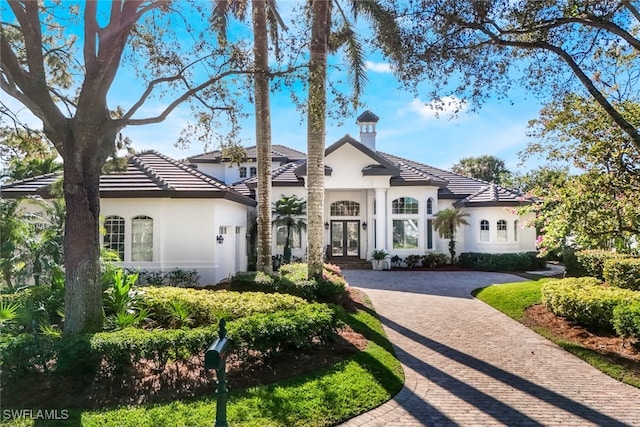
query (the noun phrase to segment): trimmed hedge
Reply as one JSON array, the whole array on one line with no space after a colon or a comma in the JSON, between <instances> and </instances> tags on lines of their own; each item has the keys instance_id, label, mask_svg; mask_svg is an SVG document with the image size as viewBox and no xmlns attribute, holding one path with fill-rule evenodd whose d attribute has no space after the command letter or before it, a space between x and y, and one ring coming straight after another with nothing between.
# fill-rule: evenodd
<instances>
[{"instance_id":1,"label":"trimmed hedge","mask_svg":"<svg viewBox=\"0 0 640 427\"><path fill-rule=\"evenodd\" d=\"M617 334L625 338L634 338L639 341L635 344L640 347L640 303L633 304L625 304L616 307L613 312L613 325Z\"/></svg>"},{"instance_id":2,"label":"trimmed hedge","mask_svg":"<svg viewBox=\"0 0 640 427\"><path fill-rule=\"evenodd\" d=\"M231 278L230 284L231 290L246 291L259 291L267 293L277 293L288 294L300 297L308 301L313 302L339 303L346 292L347 284L340 271L339 267L329 264L324 266L322 279L307 280L307 263L291 263L280 266L280 276L270 275L260 272L240 273Z\"/></svg>"},{"instance_id":3,"label":"trimmed hedge","mask_svg":"<svg viewBox=\"0 0 640 427\"><path fill-rule=\"evenodd\" d=\"M612 286L640 291L640 259L636 258L614 258L605 261L603 269L603 276L608 285Z\"/></svg>"},{"instance_id":4,"label":"trimmed hedge","mask_svg":"<svg viewBox=\"0 0 640 427\"><path fill-rule=\"evenodd\" d=\"M215 324L223 317L230 320L248 316L257 313L266 313L280 310L293 309L306 303L303 299L290 295L284 295L266 294L262 292L248 292L242 293L236 292L203 290L168 287L144 287L142 298L144 306L149 310L151 317L166 327L171 323L171 304L179 303L187 309L192 319L192 327Z\"/></svg>"},{"instance_id":5,"label":"trimmed hedge","mask_svg":"<svg viewBox=\"0 0 640 427\"><path fill-rule=\"evenodd\" d=\"M542 301L550 311L559 316L565 317L587 327L603 328L609 330L613 330L613 311L618 306L636 302L640 303L640 293L626 289L602 286L601 281L592 277L584 277L580 278L570 278L551 280L543 284L541 289Z\"/></svg>"},{"instance_id":6,"label":"trimmed hedge","mask_svg":"<svg viewBox=\"0 0 640 427\"><path fill-rule=\"evenodd\" d=\"M192 329L150 330L127 328L118 331L76 335L69 337L56 337L36 343L34 335L24 334L13 337L4 336L0 341L0 364L3 370L13 372L40 369L50 360L57 360L56 370L60 372L79 371L96 371L100 368L106 374L133 364L143 359L153 362L157 369L164 369L168 362L174 360L183 361L200 354L218 337L218 327L214 325ZM323 304L303 304L295 308L268 313L256 313L248 317L231 321L227 324L228 334L232 344L232 350L241 360L250 357L265 359L287 348L308 346L327 341L334 334L339 323L338 316L333 308Z\"/></svg>"},{"instance_id":7,"label":"trimmed hedge","mask_svg":"<svg viewBox=\"0 0 640 427\"><path fill-rule=\"evenodd\" d=\"M609 260L620 260L629 256L605 250L582 250L575 252L576 260L579 265L578 272L583 271L586 276L596 277L601 280L604 280L604 275L603 273L605 262Z\"/></svg>"},{"instance_id":8,"label":"trimmed hedge","mask_svg":"<svg viewBox=\"0 0 640 427\"><path fill-rule=\"evenodd\" d=\"M539 258L537 252L506 253L502 254L482 253L471 253L461 253L458 259L461 266L482 271L520 271L544 269L546 264L544 258Z\"/></svg>"}]
</instances>

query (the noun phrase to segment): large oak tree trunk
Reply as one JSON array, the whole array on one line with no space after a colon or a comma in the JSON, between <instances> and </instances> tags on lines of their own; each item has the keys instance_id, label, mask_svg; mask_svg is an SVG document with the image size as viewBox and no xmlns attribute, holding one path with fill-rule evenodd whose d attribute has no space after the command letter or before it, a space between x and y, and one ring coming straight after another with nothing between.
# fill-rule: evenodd
<instances>
[{"instance_id":1,"label":"large oak tree trunk","mask_svg":"<svg viewBox=\"0 0 640 427\"><path fill-rule=\"evenodd\" d=\"M101 169L107 154L115 141L115 130L91 130L83 126L71 126L71 133L64 144L64 195L66 207L64 250L65 280L65 314L64 333L68 335L86 332L96 332L102 329L104 315L103 311L100 266L100 252L101 242L99 230L100 203L99 188Z\"/></svg>"},{"instance_id":2,"label":"large oak tree trunk","mask_svg":"<svg viewBox=\"0 0 640 427\"><path fill-rule=\"evenodd\" d=\"M324 198L324 157L326 125L326 74L328 39L330 28L330 19L331 1L314 1L312 5L312 27L310 57L307 133L308 137L307 174L307 187L308 267L308 278L321 278L323 263L323 234Z\"/></svg>"}]
</instances>

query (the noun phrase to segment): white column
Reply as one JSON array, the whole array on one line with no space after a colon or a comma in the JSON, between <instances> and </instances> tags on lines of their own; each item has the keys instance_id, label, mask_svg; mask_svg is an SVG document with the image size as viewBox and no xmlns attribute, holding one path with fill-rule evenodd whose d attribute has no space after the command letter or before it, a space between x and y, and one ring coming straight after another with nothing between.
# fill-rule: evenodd
<instances>
[{"instance_id":1,"label":"white column","mask_svg":"<svg viewBox=\"0 0 640 427\"><path fill-rule=\"evenodd\" d=\"M376 215L376 245L375 249L386 249L387 222L386 215L386 189L382 188L376 188L375 191Z\"/></svg>"}]
</instances>

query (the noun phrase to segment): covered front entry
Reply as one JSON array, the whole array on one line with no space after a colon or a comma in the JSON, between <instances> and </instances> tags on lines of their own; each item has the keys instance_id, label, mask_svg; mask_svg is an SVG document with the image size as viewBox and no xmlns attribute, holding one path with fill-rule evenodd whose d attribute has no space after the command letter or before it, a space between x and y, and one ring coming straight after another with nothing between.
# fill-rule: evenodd
<instances>
[{"instance_id":1,"label":"covered front entry","mask_svg":"<svg viewBox=\"0 0 640 427\"><path fill-rule=\"evenodd\" d=\"M360 220L332 220L330 227L330 240L331 244L330 253L332 257L359 257L360 247L359 249L360 235Z\"/></svg>"}]
</instances>

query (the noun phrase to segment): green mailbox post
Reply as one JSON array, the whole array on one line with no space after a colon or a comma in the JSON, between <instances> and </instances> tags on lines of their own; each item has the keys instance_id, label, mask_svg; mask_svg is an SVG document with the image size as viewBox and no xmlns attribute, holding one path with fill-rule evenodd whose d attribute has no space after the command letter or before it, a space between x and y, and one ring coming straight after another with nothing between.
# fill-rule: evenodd
<instances>
[{"instance_id":1,"label":"green mailbox post","mask_svg":"<svg viewBox=\"0 0 640 427\"><path fill-rule=\"evenodd\" d=\"M217 373L217 387L216 418L215 427L228 427L226 412L226 401L228 392L226 378L226 358L229 352L230 342L226 336L226 323L225 319L220 319L219 326L219 336L205 353L205 359L204 361L206 369L215 369Z\"/></svg>"}]
</instances>

